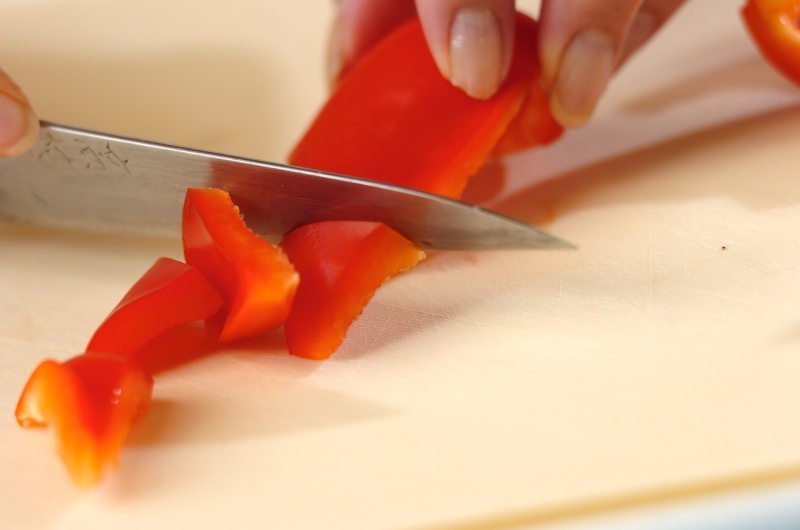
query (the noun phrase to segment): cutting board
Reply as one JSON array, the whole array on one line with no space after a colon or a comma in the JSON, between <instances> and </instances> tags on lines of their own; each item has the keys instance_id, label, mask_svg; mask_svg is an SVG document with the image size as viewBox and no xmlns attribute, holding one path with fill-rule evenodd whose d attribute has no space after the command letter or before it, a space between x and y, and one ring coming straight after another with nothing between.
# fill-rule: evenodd
<instances>
[{"instance_id":1,"label":"cutting board","mask_svg":"<svg viewBox=\"0 0 800 530\"><path fill-rule=\"evenodd\" d=\"M577 251L440 253L382 287L332 359L318 362L289 357L280 330L156 376L152 412L133 430L116 473L92 492L78 492L55 454L48 431L19 429L12 416L16 400L33 367L44 358L66 359L81 352L96 325L158 256L181 257L179 241L0 225L0 519L4 528L208 528L445 529L530 527L649 503L800 480L800 192L796 156L800 133L800 92L763 64L737 20L738 0L690 1L652 43L619 72L593 122L552 147L508 158L503 186L481 197L492 207L544 226L578 245ZM42 117L88 128L280 161L325 98L322 49L333 11L327 0L272 2L240 0L188 4L178 0L6 0L0 4L0 64L26 88Z\"/></svg>"}]
</instances>

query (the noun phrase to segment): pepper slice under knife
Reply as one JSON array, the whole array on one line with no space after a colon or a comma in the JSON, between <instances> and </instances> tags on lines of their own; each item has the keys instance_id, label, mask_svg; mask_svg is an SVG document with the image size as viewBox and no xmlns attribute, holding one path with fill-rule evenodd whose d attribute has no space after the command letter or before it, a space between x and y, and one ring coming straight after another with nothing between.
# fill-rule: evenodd
<instances>
[{"instance_id":1,"label":"pepper slice under knife","mask_svg":"<svg viewBox=\"0 0 800 530\"><path fill-rule=\"evenodd\" d=\"M185 259L188 264L197 267L222 296L225 301L227 314L219 341L223 343L260 334L279 327L284 323L289 312L299 280L299 276L282 251L249 230L227 192L217 189L188 189L184 205L182 230Z\"/></svg>"},{"instance_id":2,"label":"pepper slice under knife","mask_svg":"<svg viewBox=\"0 0 800 530\"><path fill-rule=\"evenodd\" d=\"M294 165L382 181L457 198L470 178L494 150L508 152L552 141L562 132L552 117L539 84L538 53L536 47L536 22L518 13L516 25L515 52L507 80L490 100L474 100L442 78L428 49L419 19L406 23L385 39L348 72L288 159ZM282 246L302 277L320 279L301 283L293 307L285 325L288 348L291 354L318 359L329 357L341 344L348 326L361 312L374 291L389 277L415 264L424 256L421 250L394 232L366 222L319 223L312 229L305 227L289 234ZM325 289L318 287L324 278Z\"/></svg>"}]
</instances>

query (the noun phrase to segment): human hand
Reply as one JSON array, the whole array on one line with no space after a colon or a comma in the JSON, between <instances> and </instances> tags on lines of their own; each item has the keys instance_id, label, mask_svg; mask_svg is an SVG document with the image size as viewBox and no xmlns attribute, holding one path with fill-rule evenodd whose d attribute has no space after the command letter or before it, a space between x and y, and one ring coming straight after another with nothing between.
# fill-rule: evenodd
<instances>
[{"instance_id":1,"label":"human hand","mask_svg":"<svg viewBox=\"0 0 800 530\"><path fill-rule=\"evenodd\" d=\"M39 130L39 121L24 93L20 89L4 72L0 69L0 157L7 156L16 156L25 152L32 147L38 138Z\"/></svg>"},{"instance_id":2,"label":"human hand","mask_svg":"<svg viewBox=\"0 0 800 530\"><path fill-rule=\"evenodd\" d=\"M471 96L483 99L493 95L507 74L513 52L514 0L336 0L339 11L331 38L329 68L331 78L358 59L385 34L418 12L436 64L444 76ZM628 57L650 38L685 0L542 0L539 41L543 85L550 95L551 112L564 127L578 127L588 120L611 75Z\"/></svg>"}]
</instances>

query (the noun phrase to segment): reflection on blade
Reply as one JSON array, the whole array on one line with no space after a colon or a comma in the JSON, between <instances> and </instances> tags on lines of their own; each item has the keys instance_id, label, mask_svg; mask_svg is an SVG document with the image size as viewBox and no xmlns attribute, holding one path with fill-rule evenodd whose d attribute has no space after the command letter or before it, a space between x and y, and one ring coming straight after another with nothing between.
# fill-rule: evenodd
<instances>
[{"instance_id":1,"label":"reflection on blade","mask_svg":"<svg viewBox=\"0 0 800 530\"><path fill-rule=\"evenodd\" d=\"M42 122L41 138L30 152L20 157L0 160L0 215L11 220L79 229L158 235L179 235L183 198L187 187L218 187L228 191L241 210L249 226L262 235L283 234L301 225L328 220L362 220L383 222L426 249L517 249L572 248L569 244L539 229L471 205L412 190L345 176L125 138Z\"/></svg>"}]
</instances>

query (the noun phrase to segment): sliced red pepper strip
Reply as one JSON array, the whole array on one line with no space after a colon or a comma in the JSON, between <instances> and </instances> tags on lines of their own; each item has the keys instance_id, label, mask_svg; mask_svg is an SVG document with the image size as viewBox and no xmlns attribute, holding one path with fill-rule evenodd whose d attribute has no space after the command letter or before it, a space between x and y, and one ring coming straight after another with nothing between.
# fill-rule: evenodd
<instances>
[{"instance_id":1,"label":"sliced red pepper strip","mask_svg":"<svg viewBox=\"0 0 800 530\"><path fill-rule=\"evenodd\" d=\"M538 65L535 21L518 14L514 57L508 78L495 96L485 101L470 98L443 78L433 62L418 19L402 26L371 51L347 74L289 158L291 164L392 183L450 196L459 196L468 179L484 162L511 125L515 127L504 142L503 153L555 138L562 129L552 120L546 98L538 84ZM424 255L421 250L389 229L352 222L316 224L313 229L301 228L289 234L281 244L303 278L291 313L285 324L288 348L291 354L320 359L331 355L342 341L348 326L359 315L377 287L389 277L417 263ZM533 131L520 132L516 127L534 127Z\"/></svg>"},{"instance_id":2,"label":"sliced red pepper strip","mask_svg":"<svg viewBox=\"0 0 800 530\"><path fill-rule=\"evenodd\" d=\"M394 274L412 267L424 257L424 252L390 228L380 223L341 221L334 221L306 225L286 235L280 244L300 274L302 279L290 318L285 325L286 340L292 354L311 359L325 359L339 347L350 324L361 312L378 287Z\"/></svg>"},{"instance_id":3,"label":"sliced red pepper strip","mask_svg":"<svg viewBox=\"0 0 800 530\"><path fill-rule=\"evenodd\" d=\"M97 330L87 346L88 351L132 356L152 339L169 329L181 323L204 319L216 313L224 301L197 268L169 258L160 258L133 286Z\"/></svg>"},{"instance_id":4,"label":"sliced red pepper strip","mask_svg":"<svg viewBox=\"0 0 800 530\"><path fill-rule=\"evenodd\" d=\"M186 262L198 268L225 300L227 315L219 340L222 343L257 335L281 326L289 313L299 280L299 276L283 252L248 229L227 193L220 189L188 189L183 212L183 243Z\"/></svg>"},{"instance_id":5,"label":"sliced red pepper strip","mask_svg":"<svg viewBox=\"0 0 800 530\"><path fill-rule=\"evenodd\" d=\"M800 84L800 0L749 0L741 12L745 24L758 47L767 60L772 63L775 67L796 84Z\"/></svg>"},{"instance_id":6,"label":"sliced red pepper strip","mask_svg":"<svg viewBox=\"0 0 800 530\"><path fill-rule=\"evenodd\" d=\"M434 64L418 18L404 25L379 44L357 64L331 96L289 158L292 164L392 183L454 197L459 195L470 176L477 171L517 115L529 93L538 94L538 62L535 21L518 14L515 38L515 53L507 79L493 97L485 101L473 99L444 79ZM556 127L545 100L535 99L526 113L526 124L539 123L538 127L548 126L548 133L528 134L529 141L552 137L549 127Z\"/></svg>"},{"instance_id":7,"label":"sliced red pepper strip","mask_svg":"<svg viewBox=\"0 0 800 530\"><path fill-rule=\"evenodd\" d=\"M24 427L50 425L55 438L58 452L76 483L84 488L94 484L118 464L120 450L134 420L144 415L149 405L153 382L152 378L135 359L111 354L88 353L74 358L62 364L52 360L43 361L33 373L23 391L16 410L17 422Z\"/></svg>"},{"instance_id":8,"label":"sliced red pepper strip","mask_svg":"<svg viewBox=\"0 0 800 530\"><path fill-rule=\"evenodd\" d=\"M145 368L148 372L154 375L208 355L220 350L219 339L222 322L216 322L218 314L205 321L194 321L182 323L168 330L149 342L136 354L136 358Z\"/></svg>"},{"instance_id":9,"label":"sliced red pepper strip","mask_svg":"<svg viewBox=\"0 0 800 530\"><path fill-rule=\"evenodd\" d=\"M494 154L500 156L542 145L546 145L560 138L564 131L563 127L555 120L550 111L548 96L539 82L534 82L529 86L527 95L519 112L509 125L494 150ZM361 52L358 57L353 58L339 73L335 81L335 89L338 89L353 69L372 50L368 49ZM520 16L517 24L524 24L529 26L525 31L531 35L527 43L538 42L537 34L538 30L534 21L525 17ZM534 58L536 62L536 73L540 69L538 58Z\"/></svg>"}]
</instances>

